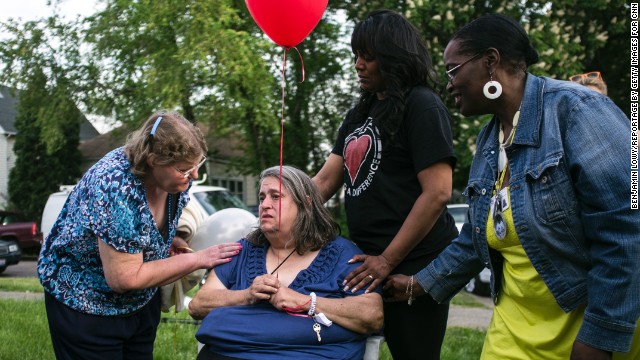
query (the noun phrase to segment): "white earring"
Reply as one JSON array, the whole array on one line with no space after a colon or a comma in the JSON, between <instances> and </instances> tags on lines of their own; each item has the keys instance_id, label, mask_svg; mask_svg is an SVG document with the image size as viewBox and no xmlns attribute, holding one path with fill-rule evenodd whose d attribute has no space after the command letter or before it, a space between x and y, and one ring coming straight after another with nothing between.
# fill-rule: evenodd
<instances>
[{"instance_id":1,"label":"white earring","mask_svg":"<svg viewBox=\"0 0 640 360\"><path fill-rule=\"evenodd\" d=\"M492 100L497 98L501 96L502 92L502 87L500 83L492 79L492 73L490 73L490 81L489 81L484 85L483 89L483 93L485 97ZM489 91L492 87L496 90L492 93Z\"/></svg>"}]
</instances>

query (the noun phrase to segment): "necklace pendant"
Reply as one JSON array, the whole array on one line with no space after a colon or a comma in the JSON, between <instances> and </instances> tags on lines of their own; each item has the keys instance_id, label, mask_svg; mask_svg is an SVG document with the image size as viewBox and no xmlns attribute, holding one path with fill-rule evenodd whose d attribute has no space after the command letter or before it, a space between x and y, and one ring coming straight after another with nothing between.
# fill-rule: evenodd
<instances>
[{"instance_id":1,"label":"necklace pendant","mask_svg":"<svg viewBox=\"0 0 640 360\"><path fill-rule=\"evenodd\" d=\"M499 240L503 240L506 236L507 231L505 218L504 217L501 211L496 211L496 212L493 219L494 223L493 225L495 234Z\"/></svg>"},{"instance_id":2,"label":"necklace pendant","mask_svg":"<svg viewBox=\"0 0 640 360\"><path fill-rule=\"evenodd\" d=\"M500 173L503 172L506 167L507 162L507 158L505 149L501 144L499 147L498 165L498 169Z\"/></svg>"},{"instance_id":3,"label":"necklace pendant","mask_svg":"<svg viewBox=\"0 0 640 360\"><path fill-rule=\"evenodd\" d=\"M496 196L494 205L493 224L494 231L498 239L502 240L506 237L507 229L506 225L506 221L502 212L502 197L498 189Z\"/></svg>"}]
</instances>

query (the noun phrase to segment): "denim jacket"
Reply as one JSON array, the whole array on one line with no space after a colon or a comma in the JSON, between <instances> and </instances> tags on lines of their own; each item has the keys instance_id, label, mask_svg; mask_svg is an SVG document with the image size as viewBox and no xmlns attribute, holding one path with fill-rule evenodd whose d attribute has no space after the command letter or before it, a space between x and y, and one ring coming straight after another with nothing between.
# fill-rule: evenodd
<instances>
[{"instance_id":1,"label":"denim jacket","mask_svg":"<svg viewBox=\"0 0 640 360\"><path fill-rule=\"evenodd\" d=\"M567 312L586 304L584 319L577 340L603 350L623 352L628 351L640 310L640 211L630 209L630 123L624 113L608 98L583 86L528 74L515 138L507 153L511 173L510 177L511 207L517 235L531 262L563 310ZM476 274L486 266L492 270L491 288L493 300L497 302L502 276L502 258L498 252L489 248L486 239L486 225L494 183L497 175L498 125L495 118L480 131L465 193L469 207L469 222L464 225L459 237L436 259L416 275L417 282L438 302L448 301Z\"/></svg>"}]
</instances>

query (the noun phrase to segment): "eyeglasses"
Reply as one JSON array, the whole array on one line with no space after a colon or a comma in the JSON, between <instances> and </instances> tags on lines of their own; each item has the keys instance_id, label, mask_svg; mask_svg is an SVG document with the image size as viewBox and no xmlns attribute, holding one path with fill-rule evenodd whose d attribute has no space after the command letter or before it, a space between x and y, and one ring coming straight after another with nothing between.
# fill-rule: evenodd
<instances>
[{"instance_id":1,"label":"eyeglasses","mask_svg":"<svg viewBox=\"0 0 640 360\"><path fill-rule=\"evenodd\" d=\"M569 78L571 81L576 82L580 81L580 79L585 78L597 78L601 80L603 80L601 76L600 72L596 71L592 72L574 75Z\"/></svg>"},{"instance_id":2,"label":"eyeglasses","mask_svg":"<svg viewBox=\"0 0 640 360\"><path fill-rule=\"evenodd\" d=\"M468 63L475 59L483 53L479 52L467 60L456 66L446 71L446 74L450 83L453 80L455 76L455 72L463 66Z\"/></svg>"},{"instance_id":3,"label":"eyeglasses","mask_svg":"<svg viewBox=\"0 0 640 360\"><path fill-rule=\"evenodd\" d=\"M195 166L185 171L182 170L177 167L174 166L174 169L178 172L184 177L182 178L188 178L191 174L193 172L200 168L206 161L207 160L206 156L203 156L202 160Z\"/></svg>"}]
</instances>

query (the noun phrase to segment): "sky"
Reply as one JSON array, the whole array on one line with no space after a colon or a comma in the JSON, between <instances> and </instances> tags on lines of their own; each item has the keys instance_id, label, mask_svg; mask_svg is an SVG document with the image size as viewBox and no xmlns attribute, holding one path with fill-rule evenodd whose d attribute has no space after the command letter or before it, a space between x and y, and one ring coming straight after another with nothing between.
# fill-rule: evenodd
<instances>
[{"instance_id":1,"label":"sky","mask_svg":"<svg viewBox=\"0 0 640 360\"><path fill-rule=\"evenodd\" d=\"M21 18L23 21L34 20L52 15L56 12L61 14L65 17L72 19L79 14L85 16L90 15L96 11L97 1L93 0L0 0L0 21L5 21L9 18ZM47 6L47 1L51 1L53 5Z\"/></svg>"}]
</instances>

